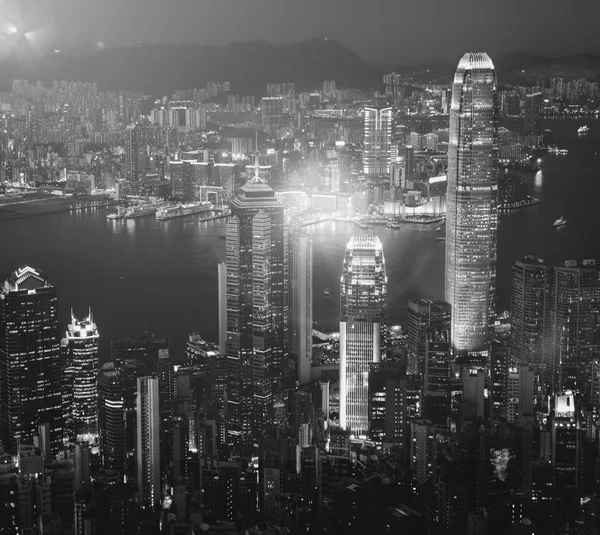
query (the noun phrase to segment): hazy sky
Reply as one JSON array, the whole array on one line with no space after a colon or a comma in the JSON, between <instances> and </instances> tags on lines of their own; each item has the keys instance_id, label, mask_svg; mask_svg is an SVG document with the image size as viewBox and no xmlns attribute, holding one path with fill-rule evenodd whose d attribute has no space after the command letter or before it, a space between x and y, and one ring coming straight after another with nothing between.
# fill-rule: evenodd
<instances>
[{"instance_id":1,"label":"hazy sky","mask_svg":"<svg viewBox=\"0 0 600 535\"><path fill-rule=\"evenodd\" d=\"M454 59L467 50L484 50L493 55L518 51L563 55L586 52L600 54L600 33L597 29L600 18L600 0L293 0L0 0L0 28L14 26L42 44L62 47L83 42L104 42L107 46L126 45L138 42L180 42L221 45L231 42L259 39L278 44L325 36L343 42L369 61L390 63L436 59Z\"/></svg>"}]
</instances>

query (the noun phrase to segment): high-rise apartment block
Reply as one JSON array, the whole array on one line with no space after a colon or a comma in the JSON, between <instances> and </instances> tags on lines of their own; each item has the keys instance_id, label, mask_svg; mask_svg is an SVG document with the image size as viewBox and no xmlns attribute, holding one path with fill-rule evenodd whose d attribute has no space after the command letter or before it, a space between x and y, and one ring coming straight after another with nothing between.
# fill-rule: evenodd
<instances>
[{"instance_id":1,"label":"high-rise apartment block","mask_svg":"<svg viewBox=\"0 0 600 535\"><path fill-rule=\"evenodd\" d=\"M368 376L370 365L381 361L386 349L387 289L387 278L382 244L376 235L354 235L347 245L343 266L340 289L340 427L360 436L366 436L368 432Z\"/></svg>"},{"instance_id":2,"label":"high-rise apartment block","mask_svg":"<svg viewBox=\"0 0 600 535\"><path fill-rule=\"evenodd\" d=\"M495 307L497 220L496 198L497 186L497 85L495 69L491 59L484 53L466 53L460 61L455 75L452 93L448 158L448 186L446 240L446 300L452 305L452 328L451 339L455 353L488 353L490 324Z\"/></svg>"}]
</instances>

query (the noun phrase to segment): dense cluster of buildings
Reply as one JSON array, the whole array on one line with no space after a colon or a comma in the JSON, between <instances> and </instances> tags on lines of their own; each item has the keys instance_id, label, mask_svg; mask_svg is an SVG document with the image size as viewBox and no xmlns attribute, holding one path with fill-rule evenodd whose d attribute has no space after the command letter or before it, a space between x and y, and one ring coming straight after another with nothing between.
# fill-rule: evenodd
<instances>
[{"instance_id":1,"label":"dense cluster of buildings","mask_svg":"<svg viewBox=\"0 0 600 535\"><path fill-rule=\"evenodd\" d=\"M219 302L211 305L218 316L218 344L191 333L183 355L172 355L166 340L152 336L111 340L110 360L100 362L101 325L97 327L91 311L60 329L55 286L36 267L22 266L5 279L0 292L0 532L97 534L292 533L374 533L485 534L596 533L600 527L599 419L600 393L600 268L593 259L571 260L552 265L530 255L514 265L509 315L498 314L496 303L497 228L502 176L499 166L503 147L520 143L543 144L542 122L547 97L565 97L559 83L523 94L525 138L497 126L501 108L514 106L513 93L499 90L494 65L486 53L470 53L461 58L451 87L424 88L404 75L385 75L386 91L372 97L325 82L321 91L297 94L294 83L269 84L256 114L254 98L229 95L225 109L210 101L232 91L227 83L214 83L155 102L135 93L99 93L94 84L56 83L51 89L16 81L10 96L2 95L4 131L1 162L5 188L113 191L126 199L160 196L190 201L209 194L228 206L224 263L217 265ZM347 245L340 271L339 337L313 333L313 243L303 224L321 212L379 220L446 215L445 296L409 301L407 336L399 336L387 323L388 276L382 243L372 230L353 235ZM52 174L64 165L87 177L62 185Z\"/></svg>"}]
</instances>

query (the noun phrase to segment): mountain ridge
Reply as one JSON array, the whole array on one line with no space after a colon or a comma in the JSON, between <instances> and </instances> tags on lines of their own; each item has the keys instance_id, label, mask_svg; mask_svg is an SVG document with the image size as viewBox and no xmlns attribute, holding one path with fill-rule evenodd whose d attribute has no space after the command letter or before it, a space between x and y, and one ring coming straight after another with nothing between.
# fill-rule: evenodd
<instances>
[{"instance_id":1,"label":"mountain ridge","mask_svg":"<svg viewBox=\"0 0 600 535\"><path fill-rule=\"evenodd\" d=\"M274 45L261 40L245 42L234 42L222 47L209 45L142 43L133 46L105 48L89 43L66 52L53 52L24 64L12 59L0 61L0 88L9 89L13 79L40 80L47 84L55 80L76 80L96 82L102 90L137 90L159 97L172 95L175 90L205 87L207 81L231 81L232 93L244 95L263 95L267 83L295 82L298 91L316 89L327 79L335 80L339 87L350 87L362 89L382 89L384 69L369 63L348 47L337 41L325 38L314 38L285 45ZM494 58L500 84L533 84L537 79L553 77L600 79L600 56L588 54L562 57L558 58L526 53L511 53ZM397 65L395 71L413 76L419 80L450 84L457 63L436 61Z\"/></svg>"}]
</instances>

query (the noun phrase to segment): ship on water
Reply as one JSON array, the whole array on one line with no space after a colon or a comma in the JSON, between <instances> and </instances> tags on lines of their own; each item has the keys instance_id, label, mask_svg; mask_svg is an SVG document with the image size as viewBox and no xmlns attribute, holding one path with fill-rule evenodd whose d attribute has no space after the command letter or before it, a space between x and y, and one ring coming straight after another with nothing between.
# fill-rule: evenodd
<instances>
[{"instance_id":1,"label":"ship on water","mask_svg":"<svg viewBox=\"0 0 600 535\"><path fill-rule=\"evenodd\" d=\"M199 202L195 203L183 204L173 206L169 206L158 210L155 216L157 220L167 220L211 211L214 209L214 205L209 202Z\"/></svg>"},{"instance_id":2,"label":"ship on water","mask_svg":"<svg viewBox=\"0 0 600 535\"><path fill-rule=\"evenodd\" d=\"M125 209L121 207L118 207L118 211L115 213L111 213L106 216L107 219L112 220L120 220L124 218L125 216Z\"/></svg>"},{"instance_id":3,"label":"ship on water","mask_svg":"<svg viewBox=\"0 0 600 535\"><path fill-rule=\"evenodd\" d=\"M157 210L157 206L150 204L143 205L133 206L124 213L124 219L129 219L141 217L149 215L155 214Z\"/></svg>"},{"instance_id":4,"label":"ship on water","mask_svg":"<svg viewBox=\"0 0 600 535\"><path fill-rule=\"evenodd\" d=\"M562 216L555 220L555 221L553 224L554 227L560 227L566 225L567 222Z\"/></svg>"},{"instance_id":5,"label":"ship on water","mask_svg":"<svg viewBox=\"0 0 600 535\"><path fill-rule=\"evenodd\" d=\"M590 130L590 128L586 125L584 125L579 128L578 128L577 132L579 135L583 135L588 133Z\"/></svg>"}]
</instances>

